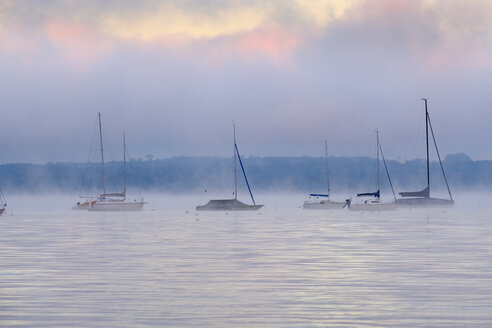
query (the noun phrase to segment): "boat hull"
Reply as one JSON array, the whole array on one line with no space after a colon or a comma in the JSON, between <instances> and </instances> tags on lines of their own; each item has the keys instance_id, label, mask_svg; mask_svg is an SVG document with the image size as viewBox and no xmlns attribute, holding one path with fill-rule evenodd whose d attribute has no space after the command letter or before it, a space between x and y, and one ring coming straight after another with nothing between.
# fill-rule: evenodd
<instances>
[{"instance_id":1,"label":"boat hull","mask_svg":"<svg viewBox=\"0 0 492 328\"><path fill-rule=\"evenodd\" d=\"M144 202L106 202L100 201L102 202L96 202L90 206L89 211L141 211L146 203Z\"/></svg>"},{"instance_id":2,"label":"boat hull","mask_svg":"<svg viewBox=\"0 0 492 328\"><path fill-rule=\"evenodd\" d=\"M305 201L303 205L303 209L318 210L342 209L344 208L346 203L345 202L325 201L314 202L310 201Z\"/></svg>"},{"instance_id":3,"label":"boat hull","mask_svg":"<svg viewBox=\"0 0 492 328\"><path fill-rule=\"evenodd\" d=\"M196 211L255 211L264 206L262 205L249 205L241 202L236 199L224 199L222 200L210 200L207 204L196 207Z\"/></svg>"},{"instance_id":4,"label":"boat hull","mask_svg":"<svg viewBox=\"0 0 492 328\"><path fill-rule=\"evenodd\" d=\"M0 208L0 215L2 215L4 213L5 209L6 208Z\"/></svg>"},{"instance_id":5,"label":"boat hull","mask_svg":"<svg viewBox=\"0 0 492 328\"><path fill-rule=\"evenodd\" d=\"M414 197L410 198L400 198L395 201L401 207L450 207L454 206L454 200L448 199L444 199L428 197Z\"/></svg>"},{"instance_id":6,"label":"boat hull","mask_svg":"<svg viewBox=\"0 0 492 328\"><path fill-rule=\"evenodd\" d=\"M398 208L398 204L393 202L391 203L373 203L370 202L366 203L351 203L348 207L349 210L354 211L393 211L397 209Z\"/></svg>"}]
</instances>

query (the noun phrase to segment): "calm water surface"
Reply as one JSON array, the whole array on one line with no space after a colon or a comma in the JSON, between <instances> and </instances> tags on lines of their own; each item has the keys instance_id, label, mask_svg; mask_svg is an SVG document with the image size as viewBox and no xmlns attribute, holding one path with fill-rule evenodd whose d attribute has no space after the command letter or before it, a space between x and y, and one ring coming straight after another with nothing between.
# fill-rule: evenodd
<instances>
[{"instance_id":1,"label":"calm water surface","mask_svg":"<svg viewBox=\"0 0 492 328\"><path fill-rule=\"evenodd\" d=\"M0 218L0 327L336 327L492 327L492 216L490 210L403 210L382 214L266 209L259 213L230 214L159 210L136 213L94 213L74 211L46 211L17 212Z\"/></svg>"}]
</instances>

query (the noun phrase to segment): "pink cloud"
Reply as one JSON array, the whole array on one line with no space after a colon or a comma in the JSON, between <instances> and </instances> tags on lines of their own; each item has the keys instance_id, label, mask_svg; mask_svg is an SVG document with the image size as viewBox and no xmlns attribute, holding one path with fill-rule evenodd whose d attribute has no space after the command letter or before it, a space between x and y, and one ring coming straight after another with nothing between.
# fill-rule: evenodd
<instances>
[{"instance_id":1,"label":"pink cloud","mask_svg":"<svg viewBox=\"0 0 492 328\"><path fill-rule=\"evenodd\" d=\"M234 41L234 46L239 53L244 55L255 54L263 55L272 59L273 60L279 60L286 56L289 56L296 48L298 44L297 37L292 33L284 28L276 27L263 27L252 32L241 35Z\"/></svg>"},{"instance_id":2,"label":"pink cloud","mask_svg":"<svg viewBox=\"0 0 492 328\"><path fill-rule=\"evenodd\" d=\"M15 58L23 64L26 65L31 65L36 57L37 49L37 44L35 38L31 34L27 33L19 26L12 26L6 27L0 30L0 52L11 56Z\"/></svg>"},{"instance_id":3,"label":"pink cloud","mask_svg":"<svg viewBox=\"0 0 492 328\"><path fill-rule=\"evenodd\" d=\"M404 60L409 58L410 64L415 66L425 76L439 75L443 73L459 70L479 70L490 66L491 62L489 47L490 39L490 24L484 17L489 17L487 8L480 6L475 6L465 3L462 8L452 1L427 5L422 1L404 0L395 1L391 0L372 0L362 2L360 6L353 7L348 13L344 27L348 27L347 39L351 38L365 51L372 49L380 50L390 58L392 54L401 55Z\"/></svg>"},{"instance_id":4,"label":"pink cloud","mask_svg":"<svg viewBox=\"0 0 492 328\"><path fill-rule=\"evenodd\" d=\"M267 60L273 63L282 65L288 62L292 55L299 45L299 39L294 33L283 27L275 26L264 26L252 31L213 40L209 40L195 44L199 47L204 47L204 58L213 64L218 65L229 58L234 58L246 62L254 62L258 60Z\"/></svg>"},{"instance_id":5,"label":"pink cloud","mask_svg":"<svg viewBox=\"0 0 492 328\"><path fill-rule=\"evenodd\" d=\"M53 21L45 24L43 29L47 38L59 55L71 65L78 70L85 70L98 61L109 55L113 49L113 44L103 37L94 30L88 27L77 24L60 21Z\"/></svg>"},{"instance_id":6,"label":"pink cloud","mask_svg":"<svg viewBox=\"0 0 492 328\"><path fill-rule=\"evenodd\" d=\"M447 40L441 43L434 48L425 53L423 60L423 69L429 74L434 74L442 72L451 71L462 68L479 70L484 69L490 66L490 57L485 47L479 42L471 42L470 40L458 39L454 39L452 40Z\"/></svg>"}]
</instances>

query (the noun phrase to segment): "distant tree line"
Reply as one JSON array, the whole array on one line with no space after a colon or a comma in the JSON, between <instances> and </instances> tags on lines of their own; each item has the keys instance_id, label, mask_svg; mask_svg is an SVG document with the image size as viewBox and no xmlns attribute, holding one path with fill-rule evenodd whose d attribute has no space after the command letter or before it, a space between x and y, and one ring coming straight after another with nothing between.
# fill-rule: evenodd
<instances>
[{"instance_id":1,"label":"distant tree line","mask_svg":"<svg viewBox=\"0 0 492 328\"><path fill-rule=\"evenodd\" d=\"M201 192L206 190L212 192L221 192L233 189L233 163L231 158L211 157L174 157L166 159L131 160L127 166L127 184L129 190L154 191L178 193ZM102 190L101 163L60 163L36 164L16 163L0 165L0 185L5 193L24 192L40 193L53 191L87 193L96 193ZM248 178L253 190L259 192L293 191L294 192L326 192L325 159L320 157L248 157L243 159ZM329 157L331 189L333 193L344 192L364 192L376 189L376 162L374 158L366 157ZM452 190L466 190L492 187L492 161L473 161L466 154L447 155L443 163ZM426 184L426 167L425 160L418 159L402 162L391 160L387 163L395 191L422 189ZM113 161L105 164L107 191L120 191L123 187L123 162ZM433 190L446 190L438 162L431 162L431 186ZM390 192L389 186L384 167L381 161L381 190L386 193ZM246 188L239 168L238 181L240 188Z\"/></svg>"}]
</instances>

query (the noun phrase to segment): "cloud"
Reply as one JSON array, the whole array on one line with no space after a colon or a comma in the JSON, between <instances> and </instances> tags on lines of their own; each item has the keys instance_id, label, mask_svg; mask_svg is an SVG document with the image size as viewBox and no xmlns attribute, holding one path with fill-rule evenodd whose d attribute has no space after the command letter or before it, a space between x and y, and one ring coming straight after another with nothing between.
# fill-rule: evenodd
<instances>
[{"instance_id":1,"label":"cloud","mask_svg":"<svg viewBox=\"0 0 492 328\"><path fill-rule=\"evenodd\" d=\"M30 33L24 30L20 27L13 26L11 27L5 27L0 30L0 53L13 57L17 57L17 58L23 65L27 65L32 64L35 58L35 54L39 51L35 40Z\"/></svg>"},{"instance_id":2,"label":"cloud","mask_svg":"<svg viewBox=\"0 0 492 328\"><path fill-rule=\"evenodd\" d=\"M61 57L76 69L81 70L87 69L96 62L108 56L114 48L113 44L99 35L90 28L74 23L62 21L52 21L45 24L43 29L47 39Z\"/></svg>"},{"instance_id":3,"label":"cloud","mask_svg":"<svg viewBox=\"0 0 492 328\"><path fill-rule=\"evenodd\" d=\"M155 11L148 12L144 12L126 16L115 14L109 14L107 18L103 20L102 25L103 29L109 34L116 37L124 39L133 39L147 41L156 41L170 39L181 39L185 41L203 38L212 38L242 33L255 29L263 24L267 19L268 13L260 6L256 7L244 6L236 8L218 8L217 12L212 15L199 11L191 12L184 8L180 8L171 3L164 3L156 6Z\"/></svg>"},{"instance_id":4,"label":"cloud","mask_svg":"<svg viewBox=\"0 0 492 328\"><path fill-rule=\"evenodd\" d=\"M272 56L274 52L292 51L305 42L317 43L325 41L322 36L331 35L333 46L340 44L360 43L359 47L367 49L384 48L391 51L404 51L429 65L436 66L435 61L451 62L445 68L458 62L453 57L478 58L482 65L486 64L491 40L492 23L488 18L492 12L492 5L487 1L468 3L453 0L441 1L343 0L311 0L227 1L219 0L197 1L158 1L154 0L134 1L76 1L48 0L40 3L24 0L4 0L2 4L0 24L11 32L19 26L25 30L43 30L49 40L62 56L82 65L94 64L110 52L112 47L127 43L154 43L173 49L183 49L191 43L209 42L224 51L224 40L236 39L236 42L226 42L233 48L239 47L246 56L255 51ZM276 43L274 33L278 33L279 39ZM459 49L461 53L454 56L454 52ZM264 30L265 36L259 35Z\"/></svg>"},{"instance_id":5,"label":"cloud","mask_svg":"<svg viewBox=\"0 0 492 328\"><path fill-rule=\"evenodd\" d=\"M324 26L337 19L342 19L348 10L361 1L353 0L313 0L309 1L303 0L296 0L295 2L297 13L306 21L320 26Z\"/></svg>"},{"instance_id":6,"label":"cloud","mask_svg":"<svg viewBox=\"0 0 492 328\"><path fill-rule=\"evenodd\" d=\"M5 142L4 160L83 160L96 111L102 111L108 135L117 135L126 128L136 157L151 153L158 157L176 155L227 155L230 147L230 121L237 120L246 155L318 155L323 138L332 141L330 152L343 155L372 154L373 129L380 128L388 157L410 157L405 150L413 116L421 117L420 96L428 96L443 153L464 151L477 159L492 153L484 140L492 138L487 122L491 120L490 105L492 37L491 6L487 1L392 1L388 0L316 1L287 0L247 1L232 0L134 1L125 0L91 1L0 1L0 93L4 126L0 131L0 139ZM467 124L465 136L456 137L462 122Z\"/></svg>"}]
</instances>

